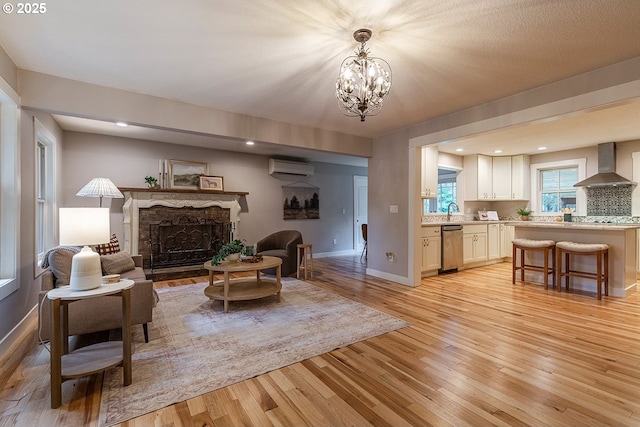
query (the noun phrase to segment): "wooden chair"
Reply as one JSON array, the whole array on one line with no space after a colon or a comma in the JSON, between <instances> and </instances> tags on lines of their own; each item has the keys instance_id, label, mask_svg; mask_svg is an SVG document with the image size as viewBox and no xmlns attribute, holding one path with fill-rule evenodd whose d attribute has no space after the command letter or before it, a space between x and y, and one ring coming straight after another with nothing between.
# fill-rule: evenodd
<instances>
[{"instance_id":1,"label":"wooden chair","mask_svg":"<svg viewBox=\"0 0 640 427\"><path fill-rule=\"evenodd\" d=\"M363 251L362 251L360 260L362 261L362 259L363 255L367 260L367 224L365 223L361 225L362 236L365 243L364 246Z\"/></svg>"}]
</instances>

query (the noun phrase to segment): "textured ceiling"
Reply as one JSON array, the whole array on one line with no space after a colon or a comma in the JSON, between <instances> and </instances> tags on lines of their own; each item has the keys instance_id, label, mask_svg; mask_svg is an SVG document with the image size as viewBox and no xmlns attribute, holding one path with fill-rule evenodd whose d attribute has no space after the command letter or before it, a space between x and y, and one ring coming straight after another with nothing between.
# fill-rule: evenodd
<instances>
[{"instance_id":1,"label":"textured ceiling","mask_svg":"<svg viewBox=\"0 0 640 427\"><path fill-rule=\"evenodd\" d=\"M39 15L0 14L0 43L19 68L183 101L233 112L369 137L375 137L406 126L632 58L640 55L640 0L518 0L384 0L187 0L177 1L155 0L59 0L47 3L47 12ZM390 95L380 114L361 123L357 118L343 116L337 109L334 93L335 82L341 61L357 47L351 33L361 27L369 28L375 33L367 45L372 55L387 59L393 70L393 83Z\"/></svg>"}]
</instances>

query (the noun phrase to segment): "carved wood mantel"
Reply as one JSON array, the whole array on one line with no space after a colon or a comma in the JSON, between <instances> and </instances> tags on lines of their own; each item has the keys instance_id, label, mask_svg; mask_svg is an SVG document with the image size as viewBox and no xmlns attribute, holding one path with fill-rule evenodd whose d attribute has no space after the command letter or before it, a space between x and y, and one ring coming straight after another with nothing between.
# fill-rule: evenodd
<instances>
[{"instance_id":1,"label":"carved wood mantel","mask_svg":"<svg viewBox=\"0 0 640 427\"><path fill-rule=\"evenodd\" d=\"M247 192L210 191L175 189L122 188L119 188L125 198L123 207L124 225L124 250L132 254L138 254L139 248L139 210L155 206L204 208L215 206L230 210L230 219L233 226L233 238L239 238L239 215L241 208L239 202L240 197L248 195Z\"/></svg>"}]
</instances>

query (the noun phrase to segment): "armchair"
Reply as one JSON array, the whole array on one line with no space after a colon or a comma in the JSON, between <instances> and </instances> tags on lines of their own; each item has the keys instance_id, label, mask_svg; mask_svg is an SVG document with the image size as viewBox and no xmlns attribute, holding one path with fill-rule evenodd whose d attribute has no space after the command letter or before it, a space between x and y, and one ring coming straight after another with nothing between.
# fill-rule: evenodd
<instances>
[{"instance_id":1,"label":"armchair","mask_svg":"<svg viewBox=\"0 0 640 427\"><path fill-rule=\"evenodd\" d=\"M281 271L282 276L289 276L297 272L297 244L303 243L302 236L300 232L296 230L281 230L270 235L257 242L257 252L267 256L272 256L280 258L283 260ZM265 274L275 274L275 267L274 269L264 270Z\"/></svg>"},{"instance_id":2,"label":"armchair","mask_svg":"<svg viewBox=\"0 0 640 427\"><path fill-rule=\"evenodd\" d=\"M147 323L152 322L152 310L159 298L153 288L153 281L147 280L142 267L142 257L138 255L131 256L124 251L117 254L103 255L101 259L104 271L106 265L118 269L107 273L119 272L121 278L134 280L135 284L131 290L131 325L143 324L145 342L149 341ZM109 296L91 298L79 301L69 306L68 314L69 318L69 335L78 335L118 328L122 326L121 303L119 299ZM71 259L79 248L61 246L51 250L47 253L44 265L50 267L42 276L41 287L38 298L40 337L44 341L50 339L51 302L46 296L47 292L55 287L69 285L69 273L71 269Z\"/></svg>"}]
</instances>

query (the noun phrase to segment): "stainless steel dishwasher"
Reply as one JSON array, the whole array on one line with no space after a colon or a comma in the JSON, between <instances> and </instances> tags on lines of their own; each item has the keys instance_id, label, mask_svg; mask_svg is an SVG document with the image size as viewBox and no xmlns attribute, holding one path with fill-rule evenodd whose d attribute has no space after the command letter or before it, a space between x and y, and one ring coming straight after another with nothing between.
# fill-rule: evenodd
<instances>
[{"instance_id":1,"label":"stainless steel dishwasher","mask_svg":"<svg viewBox=\"0 0 640 427\"><path fill-rule=\"evenodd\" d=\"M455 224L441 225L441 267L440 271L444 271L455 270L463 265L463 226Z\"/></svg>"}]
</instances>

